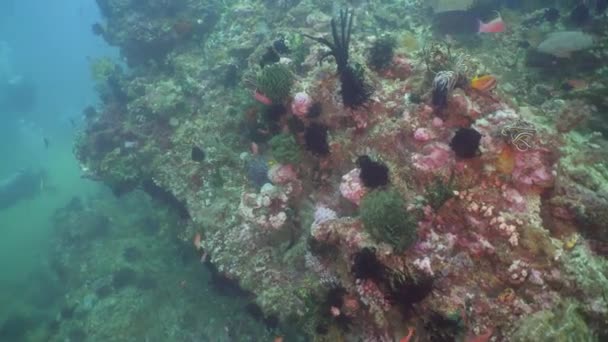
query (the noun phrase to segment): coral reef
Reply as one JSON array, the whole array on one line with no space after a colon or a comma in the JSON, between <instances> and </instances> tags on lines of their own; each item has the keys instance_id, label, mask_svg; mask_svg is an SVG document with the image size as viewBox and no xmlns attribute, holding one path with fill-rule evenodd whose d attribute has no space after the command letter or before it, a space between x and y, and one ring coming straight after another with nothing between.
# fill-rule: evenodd
<instances>
[{"instance_id":1,"label":"coral reef","mask_svg":"<svg viewBox=\"0 0 608 342\"><path fill-rule=\"evenodd\" d=\"M87 124L74 149L86 176L109 184L118 195L140 187L182 212L184 222L172 232L185 242L198 236L197 248L222 279L228 279L250 293L256 305L250 310L284 334L295 331L317 341L415 341L501 341L561 339L560 325L585 341L607 336L606 302L608 182L605 104L606 71L601 62L607 51L603 42L571 52L571 60L538 50L551 33L567 29L566 18L537 1L500 7L496 1L433 1L430 5L439 15L456 8L477 26L499 9L508 30L481 35L468 33L446 37L433 30L434 18L423 1L356 3L332 19L333 4L323 1L237 1L233 2L161 1L138 2L98 0L105 18L102 36L126 55L130 72L99 65L103 104L87 113ZM589 29L605 40L606 16L596 15ZM379 37L389 34L397 39L391 56ZM492 87L477 87L470 81L487 75ZM204 151L204 160L192 161L193 145ZM331 55L337 66L318 62Z\"/></svg>"}]
</instances>

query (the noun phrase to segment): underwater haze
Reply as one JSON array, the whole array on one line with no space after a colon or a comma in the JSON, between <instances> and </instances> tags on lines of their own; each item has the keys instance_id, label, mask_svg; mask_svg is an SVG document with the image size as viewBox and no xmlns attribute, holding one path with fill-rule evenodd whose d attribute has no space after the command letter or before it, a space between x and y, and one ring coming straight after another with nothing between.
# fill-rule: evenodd
<instances>
[{"instance_id":1,"label":"underwater haze","mask_svg":"<svg viewBox=\"0 0 608 342\"><path fill-rule=\"evenodd\" d=\"M72 147L77 127L70 125L70 119L80 121L85 104L95 101L96 97L89 74L87 55L115 54L107 45L95 39L85 24L100 16L96 4L77 1L66 1L59 5L36 1L4 1L0 8L0 81L2 88L0 111L0 150L3 157L0 163L0 179L2 184L0 212L1 239L0 243L2 282L0 315L4 318L24 304L23 290L35 285L33 275L42 272L49 246L48 241L52 233L51 219L53 212L72 197L96 191L97 185L80 179L79 163L73 158ZM50 146L45 147L45 138ZM45 291L40 286L37 291Z\"/></svg>"},{"instance_id":2,"label":"underwater haze","mask_svg":"<svg viewBox=\"0 0 608 342\"><path fill-rule=\"evenodd\" d=\"M608 341L608 156L608 0L335 0L3 0L0 4L0 330L0 342L58 341L295 342L501 342Z\"/></svg>"}]
</instances>

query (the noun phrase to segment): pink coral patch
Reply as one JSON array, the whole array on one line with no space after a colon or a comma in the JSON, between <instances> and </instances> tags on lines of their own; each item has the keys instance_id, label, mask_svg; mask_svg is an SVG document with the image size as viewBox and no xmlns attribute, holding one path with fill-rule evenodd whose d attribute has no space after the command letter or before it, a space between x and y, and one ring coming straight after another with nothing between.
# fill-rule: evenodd
<instances>
[{"instance_id":1,"label":"pink coral patch","mask_svg":"<svg viewBox=\"0 0 608 342\"><path fill-rule=\"evenodd\" d=\"M340 185L340 191L343 197L347 199L354 204L359 205L366 191L359 177L360 171L357 167L346 174L342 177L342 181Z\"/></svg>"},{"instance_id":2,"label":"pink coral patch","mask_svg":"<svg viewBox=\"0 0 608 342\"><path fill-rule=\"evenodd\" d=\"M305 117L309 110L312 105L312 99L307 93L303 92L298 92L294 97L291 106L291 110L293 114L299 117Z\"/></svg>"},{"instance_id":3,"label":"pink coral patch","mask_svg":"<svg viewBox=\"0 0 608 342\"><path fill-rule=\"evenodd\" d=\"M450 152L450 148L448 145L440 143L436 143L425 146L423 150L423 154L415 154L411 157L415 167L421 170L426 171L434 171L444 166L449 162L451 153Z\"/></svg>"}]
</instances>

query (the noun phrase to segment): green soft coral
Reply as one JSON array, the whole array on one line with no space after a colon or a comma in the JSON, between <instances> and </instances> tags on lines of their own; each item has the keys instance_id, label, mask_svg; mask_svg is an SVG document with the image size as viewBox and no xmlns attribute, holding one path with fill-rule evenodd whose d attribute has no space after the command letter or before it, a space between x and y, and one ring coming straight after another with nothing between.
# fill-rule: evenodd
<instances>
[{"instance_id":1,"label":"green soft coral","mask_svg":"<svg viewBox=\"0 0 608 342\"><path fill-rule=\"evenodd\" d=\"M105 156L101 162L99 168L106 182L113 185L125 183L134 182L140 178L141 174L140 169L136 166L140 164L136 161L136 157L132 154L122 154L122 150L120 148L116 148Z\"/></svg>"},{"instance_id":2,"label":"green soft coral","mask_svg":"<svg viewBox=\"0 0 608 342\"><path fill-rule=\"evenodd\" d=\"M564 302L552 310L543 310L522 318L516 325L517 329L510 340L516 342L552 342L556 341L571 342L588 342L597 341L582 317L579 312L579 306L573 302Z\"/></svg>"},{"instance_id":3,"label":"green soft coral","mask_svg":"<svg viewBox=\"0 0 608 342\"><path fill-rule=\"evenodd\" d=\"M575 281L585 298L590 302L594 302L596 306L603 308L608 308L608 262L604 259L593 254L586 245L581 243L576 246L571 252L564 257L564 266L567 272Z\"/></svg>"},{"instance_id":4,"label":"green soft coral","mask_svg":"<svg viewBox=\"0 0 608 342\"><path fill-rule=\"evenodd\" d=\"M181 86L171 79L151 84L145 86L145 100L149 109L155 114L168 117L174 115L177 109L185 103Z\"/></svg>"},{"instance_id":5,"label":"green soft coral","mask_svg":"<svg viewBox=\"0 0 608 342\"><path fill-rule=\"evenodd\" d=\"M95 82L100 83L107 81L108 79L116 69L117 65L110 58L106 57L97 58L92 61L90 65L90 70L92 78Z\"/></svg>"},{"instance_id":6,"label":"green soft coral","mask_svg":"<svg viewBox=\"0 0 608 342\"><path fill-rule=\"evenodd\" d=\"M269 142L272 152L273 157L281 164L296 164L300 162L301 155L300 152L300 148L292 134L282 133L272 138Z\"/></svg>"},{"instance_id":7,"label":"green soft coral","mask_svg":"<svg viewBox=\"0 0 608 342\"><path fill-rule=\"evenodd\" d=\"M276 103L282 102L289 96L294 79L290 70L284 64L273 64L268 66L267 66L257 75L256 82L257 90L259 91L271 100Z\"/></svg>"},{"instance_id":8,"label":"green soft coral","mask_svg":"<svg viewBox=\"0 0 608 342\"><path fill-rule=\"evenodd\" d=\"M402 250L407 248L416 240L416 222L407 211L405 202L397 191L392 190L375 190L369 193L364 197L360 207L360 215L364 225L365 229L372 237L378 241L389 243L398 250Z\"/></svg>"}]
</instances>

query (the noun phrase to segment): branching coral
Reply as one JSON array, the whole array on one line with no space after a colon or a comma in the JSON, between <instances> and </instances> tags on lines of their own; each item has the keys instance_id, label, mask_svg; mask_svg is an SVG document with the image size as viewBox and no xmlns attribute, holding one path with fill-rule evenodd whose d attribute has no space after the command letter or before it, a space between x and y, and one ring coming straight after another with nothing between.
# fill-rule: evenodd
<instances>
[{"instance_id":1,"label":"branching coral","mask_svg":"<svg viewBox=\"0 0 608 342\"><path fill-rule=\"evenodd\" d=\"M391 37L386 36L382 37L375 41L369 50L368 55L368 62L370 66L377 70L381 70L388 67L392 61L394 55L394 51L396 44L396 40Z\"/></svg>"}]
</instances>

